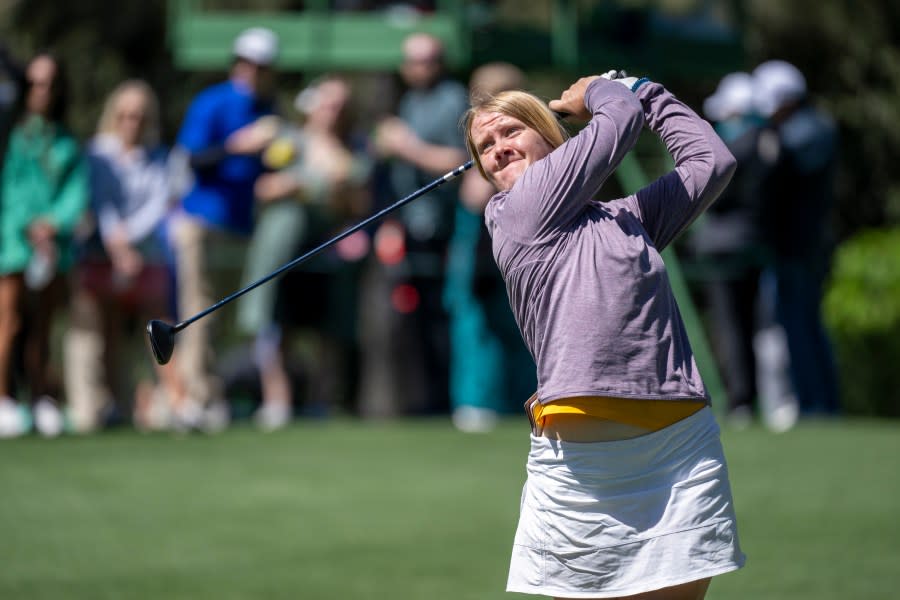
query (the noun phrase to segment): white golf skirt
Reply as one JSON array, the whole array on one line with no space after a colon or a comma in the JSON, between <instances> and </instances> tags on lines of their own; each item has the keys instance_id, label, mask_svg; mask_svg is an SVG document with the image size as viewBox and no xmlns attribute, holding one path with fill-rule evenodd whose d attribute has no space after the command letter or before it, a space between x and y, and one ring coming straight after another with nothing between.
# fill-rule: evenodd
<instances>
[{"instance_id":1,"label":"white golf skirt","mask_svg":"<svg viewBox=\"0 0 900 600\"><path fill-rule=\"evenodd\" d=\"M738 569L746 560L739 546L729 481L717 423L708 407L669 427L637 438L608 442L562 442L532 435L519 522L513 548L507 591L573 598L599 598L631 595L702 579Z\"/></svg>"}]
</instances>

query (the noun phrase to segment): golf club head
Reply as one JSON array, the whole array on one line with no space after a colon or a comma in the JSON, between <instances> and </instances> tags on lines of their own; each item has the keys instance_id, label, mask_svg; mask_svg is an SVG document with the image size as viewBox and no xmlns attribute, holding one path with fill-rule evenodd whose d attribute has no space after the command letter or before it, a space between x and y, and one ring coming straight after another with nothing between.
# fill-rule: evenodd
<instances>
[{"instance_id":1,"label":"golf club head","mask_svg":"<svg viewBox=\"0 0 900 600\"><path fill-rule=\"evenodd\" d=\"M161 365L167 364L173 353L175 341L175 327L159 320L150 320L147 325L147 332L149 339L152 352L157 362Z\"/></svg>"}]
</instances>

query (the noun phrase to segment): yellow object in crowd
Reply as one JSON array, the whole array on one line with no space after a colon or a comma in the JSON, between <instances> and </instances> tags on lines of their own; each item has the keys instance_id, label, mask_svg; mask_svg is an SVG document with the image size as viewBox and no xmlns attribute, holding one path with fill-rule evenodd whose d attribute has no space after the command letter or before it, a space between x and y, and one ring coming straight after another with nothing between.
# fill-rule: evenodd
<instances>
[{"instance_id":1,"label":"yellow object in crowd","mask_svg":"<svg viewBox=\"0 0 900 600\"><path fill-rule=\"evenodd\" d=\"M297 155L295 145L290 139L284 138L277 138L270 144L266 148L262 156L262 162L268 169L278 170L287 166L295 160Z\"/></svg>"}]
</instances>

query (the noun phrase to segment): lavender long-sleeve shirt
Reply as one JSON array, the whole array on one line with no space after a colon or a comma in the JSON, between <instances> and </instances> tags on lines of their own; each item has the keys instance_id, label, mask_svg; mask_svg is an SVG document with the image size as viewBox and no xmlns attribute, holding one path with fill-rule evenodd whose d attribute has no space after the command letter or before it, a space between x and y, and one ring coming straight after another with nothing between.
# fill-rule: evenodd
<instances>
[{"instance_id":1,"label":"lavender long-sleeve shirt","mask_svg":"<svg viewBox=\"0 0 900 600\"><path fill-rule=\"evenodd\" d=\"M588 86L584 102L594 116L583 130L547 156L531 165L510 190L496 194L487 205L485 220L492 239L494 257L504 277L513 312L526 343L537 363L538 397L543 404L566 397L597 396L649 399L708 399L659 252L684 230L726 187L736 162L710 126L657 83L643 84L635 94L620 83L597 79ZM593 201L594 195L636 141L644 124L661 137L676 163L675 169L629 197L607 202Z\"/></svg>"}]
</instances>

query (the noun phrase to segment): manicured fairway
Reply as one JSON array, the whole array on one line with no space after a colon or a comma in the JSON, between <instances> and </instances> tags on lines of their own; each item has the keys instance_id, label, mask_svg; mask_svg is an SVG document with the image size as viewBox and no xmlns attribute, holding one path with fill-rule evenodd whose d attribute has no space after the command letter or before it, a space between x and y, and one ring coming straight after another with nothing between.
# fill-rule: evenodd
<instances>
[{"instance_id":1,"label":"manicured fairway","mask_svg":"<svg viewBox=\"0 0 900 600\"><path fill-rule=\"evenodd\" d=\"M446 421L439 419L378 424L341 420L303 423L268 436L242 426L215 437L146 436L122 430L85 438L45 440L34 437L0 443L0 598L316 598L483 599L518 598L502 591L517 512L527 441L524 419L511 419L487 437L457 434ZM806 424L788 434L776 435L757 429L723 432L748 567L715 580L708 599L894 599L900 584L900 423L852 421Z\"/></svg>"}]
</instances>

